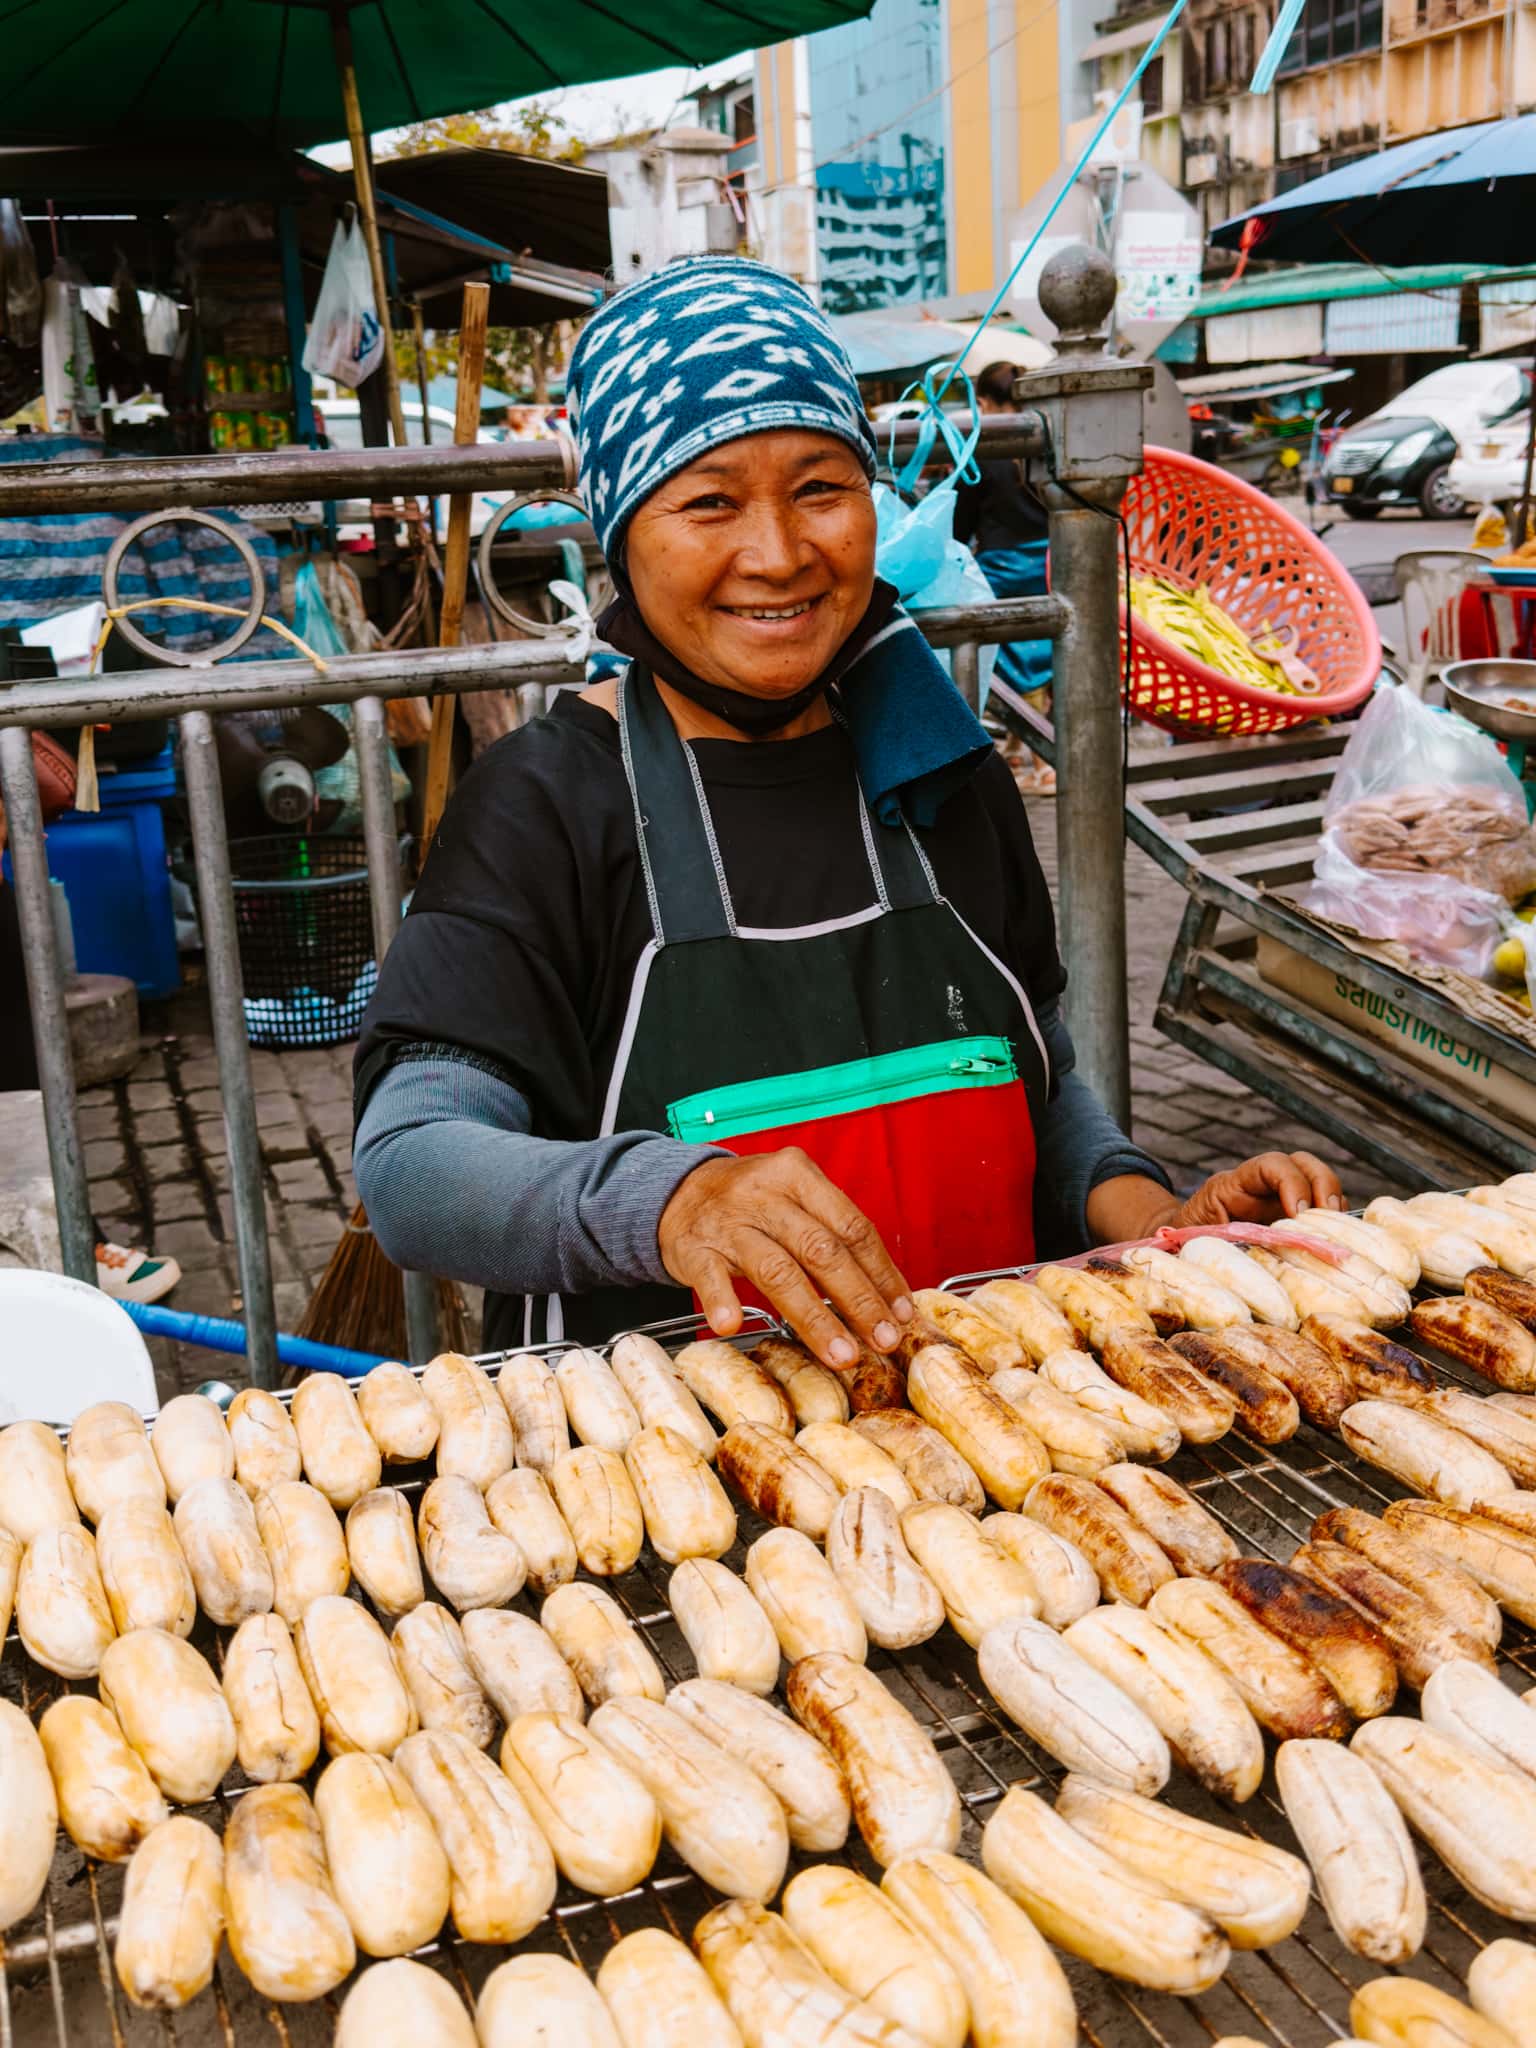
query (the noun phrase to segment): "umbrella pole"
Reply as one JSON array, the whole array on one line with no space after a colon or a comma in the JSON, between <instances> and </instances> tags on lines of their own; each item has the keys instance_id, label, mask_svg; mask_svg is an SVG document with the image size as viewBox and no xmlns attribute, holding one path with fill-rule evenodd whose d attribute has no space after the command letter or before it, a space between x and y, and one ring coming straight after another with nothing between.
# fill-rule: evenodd
<instances>
[{"instance_id":1,"label":"umbrella pole","mask_svg":"<svg viewBox=\"0 0 1536 2048\"><path fill-rule=\"evenodd\" d=\"M477 281L464 284L457 372L455 443L472 446L478 438L488 321L489 285ZM450 494L438 639L440 646L449 647L460 644L469 565L473 495L465 490ZM446 804L452 764L452 739L457 700L453 693L442 693L433 704L424 805L423 846L429 852Z\"/></svg>"},{"instance_id":2,"label":"umbrella pole","mask_svg":"<svg viewBox=\"0 0 1536 2048\"><path fill-rule=\"evenodd\" d=\"M1516 518L1517 530L1511 538L1511 547L1517 549L1523 547L1527 537L1532 501L1533 471L1536 467L1536 385L1533 386L1530 408L1530 420L1521 494Z\"/></svg>"},{"instance_id":3,"label":"umbrella pole","mask_svg":"<svg viewBox=\"0 0 1536 2048\"><path fill-rule=\"evenodd\" d=\"M332 38L350 148L359 219L367 249L376 305L384 331L385 345L383 365L391 431L396 446L407 446L397 364L394 352L387 281L376 215L372 173L358 92L348 9L343 3L331 7Z\"/></svg>"}]
</instances>

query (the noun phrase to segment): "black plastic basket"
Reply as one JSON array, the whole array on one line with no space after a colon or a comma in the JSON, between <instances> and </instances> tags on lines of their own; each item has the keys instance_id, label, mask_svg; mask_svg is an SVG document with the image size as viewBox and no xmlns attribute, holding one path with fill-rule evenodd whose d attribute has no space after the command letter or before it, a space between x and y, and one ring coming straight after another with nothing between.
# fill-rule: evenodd
<instances>
[{"instance_id":1,"label":"black plastic basket","mask_svg":"<svg viewBox=\"0 0 1536 2048\"><path fill-rule=\"evenodd\" d=\"M230 850L247 1030L252 1045L284 1047L328 1046L355 1039L377 978L364 840L359 836L312 837L305 835L277 834L231 841Z\"/></svg>"}]
</instances>

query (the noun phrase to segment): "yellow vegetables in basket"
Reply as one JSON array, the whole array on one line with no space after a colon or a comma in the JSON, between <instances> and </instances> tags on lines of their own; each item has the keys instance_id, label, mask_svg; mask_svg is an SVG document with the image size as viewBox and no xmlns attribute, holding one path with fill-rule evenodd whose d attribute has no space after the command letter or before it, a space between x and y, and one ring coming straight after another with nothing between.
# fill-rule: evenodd
<instances>
[{"instance_id":1,"label":"yellow vegetables in basket","mask_svg":"<svg viewBox=\"0 0 1536 2048\"><path fill-rule=\"evenodd\" d=\"M1250 637L1202 584L1187 588L1164 578L1148 574L1131 578L1131 607L1138 617L1181 650L1231 680L1256 688L1287 695L1316 694L1323 688L1319 677L1293 653L1294 635L1289 627L1267 632L1257 638Z\"/></svg>"}]
</instances>

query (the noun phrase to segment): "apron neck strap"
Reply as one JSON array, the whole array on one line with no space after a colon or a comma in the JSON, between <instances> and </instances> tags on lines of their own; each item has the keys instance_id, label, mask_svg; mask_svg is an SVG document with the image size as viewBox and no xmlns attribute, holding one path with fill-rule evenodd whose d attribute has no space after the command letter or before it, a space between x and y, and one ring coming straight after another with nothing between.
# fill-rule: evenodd
<instances>
[{"instance_id":1,"label":"apron neck strap","mask_svg":"<svg viewBox=\"0 0 1536 2048\"><path fill-rule=\"evenodd\" d=\"M694 752L680 739L647 667L636 659L617 677L616 694L623 763L631 794L654 937L658 945L737 935L737 924L711 815ZM930 863L904 817L898 830L879 825L860 790L861 827L875 891L882 910L906 910L942 900Z\"/></svg>"}]
</instances>

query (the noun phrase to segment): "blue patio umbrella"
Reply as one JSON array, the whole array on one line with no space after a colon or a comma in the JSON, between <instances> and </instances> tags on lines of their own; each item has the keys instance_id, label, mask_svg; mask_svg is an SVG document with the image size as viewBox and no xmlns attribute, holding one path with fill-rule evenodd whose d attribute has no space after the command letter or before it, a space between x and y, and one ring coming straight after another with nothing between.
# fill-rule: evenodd
<instances>
[{"instance_id":1,"label":"blue patio umbrella","mask_svg":"<svg viewBox=\"0 0 1536 2048\"><path fill-rule=\"evenodd\" d=\"M1211 230L1216 246L1247 249L1264 260L1307 263L1350 259L1386 266L1451 260L1499 265L1536 265L1536 113L1527 113L1424 136L1359 159L1296 188Z\"/></svg>"}]
</instances>

